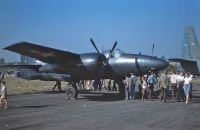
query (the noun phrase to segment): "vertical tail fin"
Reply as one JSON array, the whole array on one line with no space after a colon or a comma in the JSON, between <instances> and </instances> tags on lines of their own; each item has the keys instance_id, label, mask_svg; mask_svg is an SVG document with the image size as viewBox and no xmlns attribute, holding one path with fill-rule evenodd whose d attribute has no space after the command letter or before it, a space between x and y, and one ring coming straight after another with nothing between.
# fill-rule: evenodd
<instances>
[{"instance_id":1,"label":"vertical tail fin","mask_svg":"<svg viewBox=\"0 0 200 130\"><path fill-rule=\"evenodd\" d=\"M197 39L195 32L192 26L189 26L185 28L184 33L183 45L182 50L182 57L183 59L194 60L198 60L196 59L200 57L200 46Z\"/></svg>"}]
</instances>

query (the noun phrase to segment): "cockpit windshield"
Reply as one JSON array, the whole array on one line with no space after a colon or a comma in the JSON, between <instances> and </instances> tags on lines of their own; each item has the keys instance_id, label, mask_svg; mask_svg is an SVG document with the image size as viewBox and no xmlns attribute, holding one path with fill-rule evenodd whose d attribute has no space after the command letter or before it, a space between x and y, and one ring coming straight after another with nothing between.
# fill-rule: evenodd
<instances>
[{"instance_id":1,"label":"cockpit windshield","mask_svg":"<svg viewBox=\"0 0 200 130\"><path fill-rule=\"evenodd\" d=\"M116 49L116 51L115 49L111 55L111 58L115 57L119 57L125 54L124 52L119 49ZM111 50L106 50L108 51L104 51L104 55L108 58L109 54Z\"/></svg>"},{"instance_id":2,"label":"cockpit windshield","mask_svg":"<svg viewBox=\"0 0 200 130\"><path fill-rule=\"evenodd\" d=\"M124 55L125 53L119 49L116 49L114 53L114 57L118 57Z\"/></svg>"}]
</instances>

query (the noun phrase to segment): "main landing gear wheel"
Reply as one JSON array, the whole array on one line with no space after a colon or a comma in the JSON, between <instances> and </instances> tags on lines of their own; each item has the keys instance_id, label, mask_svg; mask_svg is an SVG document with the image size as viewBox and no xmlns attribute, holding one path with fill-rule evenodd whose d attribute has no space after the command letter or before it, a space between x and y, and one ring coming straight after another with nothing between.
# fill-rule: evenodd
<instances>
[{"instance_id":1,"label":"main landing gear wheel","mask_svg":"<svg viewBox=\"0 0 200 130\"><path fill-rule=\"evenodd\" d=\"M78 95L78 92L77 87L70 87L72 86L66 88L66 98L69 99L76 99Z\"/></svg>"}]
</instances>

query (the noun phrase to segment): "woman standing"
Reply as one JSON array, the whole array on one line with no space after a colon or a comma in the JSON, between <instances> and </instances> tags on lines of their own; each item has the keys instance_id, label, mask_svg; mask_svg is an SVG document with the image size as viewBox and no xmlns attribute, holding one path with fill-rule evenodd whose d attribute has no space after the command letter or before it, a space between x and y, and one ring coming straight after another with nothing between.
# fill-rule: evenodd
<instances>
[{"instance_id":1,"label":"woman standing","mask_svg":"<svg viewBox=\"0 0 200 130\"><path fill-rule=\"evenodd\" d=\"M191 89L191 84L190 86L192 79L190 75L190 73L186 73L186 75L184 79L184 87L183 87L186 98L186 103L189 103L190 101L190 97L189 97Z\"/></svg>"}]
</instances>

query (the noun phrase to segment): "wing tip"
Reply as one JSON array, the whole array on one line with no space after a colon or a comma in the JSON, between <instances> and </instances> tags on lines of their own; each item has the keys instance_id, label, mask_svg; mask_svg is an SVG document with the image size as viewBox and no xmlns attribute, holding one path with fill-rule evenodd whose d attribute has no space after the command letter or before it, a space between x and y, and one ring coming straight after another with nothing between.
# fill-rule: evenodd
<instances>
[{"instance_id":1,"label":"wing tip","mask_svg":"<svg viewBox=\"0 0 200 130\"><path fill-rule=\"evenodd\" d=\"M29 42L23 41L19 41L17 42L3 48L5 50L12 50L12 48L21 44L27 43Z\"/></svg>"}]
</instances>

